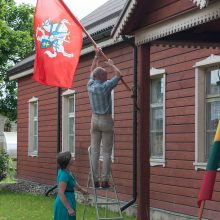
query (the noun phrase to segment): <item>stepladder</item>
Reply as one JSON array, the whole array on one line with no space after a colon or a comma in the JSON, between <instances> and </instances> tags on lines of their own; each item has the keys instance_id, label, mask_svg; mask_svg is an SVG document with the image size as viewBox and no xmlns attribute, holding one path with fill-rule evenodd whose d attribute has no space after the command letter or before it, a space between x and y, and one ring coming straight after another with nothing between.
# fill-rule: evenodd
<instances>
[{"instance_id":1,"label":"stepladder","mask_svg":"<svg viewBox=\"0 0 220 220\"><path fill-rule=\"evenodd\" d=\"M90 205L95 208L95 212L96 220L123 220L123 216L120 207L120 203L113 175L112 176L112 171L110 171L109 181L110 185L110 187L106 188L99 187L95 187L94 176L91 158L91 147L88 148L89 160L90 170L88 176L87 186L87 190L91 196L90 197L90 198L84 205L82 217L82 220L91 220L91 215L90 217L87 213L88 206ZM101 161L100 164L99 168L101 169Z\"/></svg>"}]
</instances>

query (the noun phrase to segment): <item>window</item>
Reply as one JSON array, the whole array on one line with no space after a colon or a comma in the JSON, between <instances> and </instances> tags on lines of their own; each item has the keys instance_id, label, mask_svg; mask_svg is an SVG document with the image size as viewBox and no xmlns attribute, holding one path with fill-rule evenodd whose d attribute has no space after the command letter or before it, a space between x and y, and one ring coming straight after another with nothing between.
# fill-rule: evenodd
<instances>
[{"instance_id":1,"label":"window","mask_svg":"<svg viewBox=\"0 0 220 220\"><path fill-rule=\"evenodd\" d=\"M65 151L69 151L71 152L73 157L75 156L75 91L73 90L67 90L67 91L63 93L63 97L62 100L63 104L62 119L62 150Z\"/></svg>"},{"instance_id":2,"label":"window","mask_svg":"<svg viewBox=\"0 0 220 220\"><path fill-rule=\"evenodd\" d=\"M28 143L28 155L31 156L37 156L38 154L38 99L34 97L33 98L29 100L29 126Z\"/></svg>"},{"instance_id":3,"label":"window","mask_svg":"<svg viewBox=\"0 0 220 220\"><path fill-rule=\"evenodd\" d=\"M216 129L218 124L218 120L220 119L220 77L220 66L217 67L209 69L206 70L206 106L205 104L206 112L206 136L205 134L206 139L206 143L204 155L204 159L207 161L208 160L210 148L213 142Z\"/></svg>"},{"instance_id":4,"label":"window","mask_svg":"<svg viewBox=\"0 0 220 220\"><path fill-rule=\"evenodd\" d=\"M195 169L205 169L209 155L210 150L213 142L216 129L218 124L218 120L220 119L220 56L211 55L211 56L204 60L199 62L195 64L196 70L196 101L195 99L196 105L196 117L195 123L196 127L195 138Z\"/></svg>"},{"instance_id":5,"label":"window","mask_svg":"<svg viewBox=\"0 0 220 220\"><path fill-rule=\"evenodd\" d=\"M165 166L165 137L164 133L165 129L164 124L165 126L165 119L164 121L165 115L165 70L163 69L158 69L152 68L150 72L151 76L150 89L150 162L152 166L158 165L162 165Z\"/></svg>"}]
</instances>

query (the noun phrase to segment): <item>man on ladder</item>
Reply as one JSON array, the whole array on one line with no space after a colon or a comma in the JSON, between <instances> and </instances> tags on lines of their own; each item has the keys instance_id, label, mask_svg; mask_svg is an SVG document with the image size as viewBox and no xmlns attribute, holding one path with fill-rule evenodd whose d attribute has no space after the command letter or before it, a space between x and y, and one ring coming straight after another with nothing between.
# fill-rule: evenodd
<instances>
[{"instance_id":1,"label":"man on ladder","mask_svg":"<svg viewBox=\"0 0 220 220\"><path fill-rule=\"evenodd\" d=\"M117 85L121 77L121 71L114 65L113 61L109 59L106 63L114 72L116 75L109 80L106 79L108 74L106 70L98 65L99 58L102 52L100 48L96 48L96 54L93 60L91 68L91 73L90 78L87 85L87 89L89 94L89 98L92 111L91 126L90 130L91 136L91 159L93 172L94 186L97 188L101 186L103 188L110 188L109 180L111 163L111 157L113 144L114 124L112 117L112 105L111 92ZM103 163L102 172L102 176L100 180L99 173L99 165L100 149L100 145L102 145Z\"/></svg>"},{"instance_id":2,"label":"man on ladder","mask_svg":"<svg viewBox=\"0 0 220 220\"><path fill-rule=\"evenodd\" d=\"M96 51L96 54L92 63L90 79L87 86L92 111L91 126L90 130L91 136L91 145L89 149L90 172L88 180L88 189L90 184L90 179L92 182L92 190L94 198L96 214L96 220L123 220L123 218L120 207L120 203L118 197L114 182L114 179L111 173L111 157L113 144L114 124L112 117L112 106L111 91L116 87L118 83L121 78L121 71L113 64L112 60L108 59L106 63L114 72L116 75L109 80L107 80L107 71L103 68L98 66L99 57L104 55L100 48L95 47ZM117 208L118 212L114 217L107 217L108 207L112 205ZM103 160L102 175L100 180L99 172L99 168L100 148L102 144L102 152ZM96 190L101 189L105 189L105 201L99 201ZM109 201L108 194L110 189L115 196L115 201ZM105 217L100 216L99 208L104 205L105 207ZM86 206L84 206L83 219L85 215ZM111 178L111 187L109 181Z\"/></svg>"}]
</instances>

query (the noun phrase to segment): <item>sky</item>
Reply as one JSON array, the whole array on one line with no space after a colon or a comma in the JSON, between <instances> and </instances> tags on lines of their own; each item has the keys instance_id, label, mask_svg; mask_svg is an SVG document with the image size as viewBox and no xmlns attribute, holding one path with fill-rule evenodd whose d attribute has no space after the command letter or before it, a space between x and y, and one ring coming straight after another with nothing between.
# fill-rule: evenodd
<instances>
[{"instance_id":1,"label":"sky","mask_svg":"<svg viewBox=\"0 0 220 220\"><path fill-rule=\"evenodd\" d=\"M63 0L77 18L80 19L84 17L109 0ZM32 4L33 6L37 6L36 5L37 0L15 0L15 2L19 4L24 3Z\"/></svg>"}]
</instances>

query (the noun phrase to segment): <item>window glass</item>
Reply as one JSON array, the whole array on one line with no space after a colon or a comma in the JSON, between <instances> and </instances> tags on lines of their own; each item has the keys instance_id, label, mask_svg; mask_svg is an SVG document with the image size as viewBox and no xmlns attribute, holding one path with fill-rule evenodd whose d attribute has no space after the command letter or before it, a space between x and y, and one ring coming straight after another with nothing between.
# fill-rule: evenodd
<instances>
[{"instance_id":1,"label":"window glass","mask_svg":"<svg viewBox=\"0 0 220 220\"><path fill-rule=\"evenodd\" d=\"M70 97L69 100L69 113L74 113L74 97Z\"/></svg>"},{"instance_id":2,"label":"window glass","mask_svg":"<svg viewBox=\"0 0 220 220\"><path fill-rule=\"evenodd\" d=\"M69 134L73 134L74 132L74 118L73 117L69 117Z\"/></svg>"},{"instance_id":3,"label":"window glass","mask_svg":"<svg viewBox=\"0 0 220 220\"><path fill-rule=\"evenodd\" d=\"M151 90L150 88L151 95L150 116L150 145L151 157L160 158L163 156L163 97L164 85L164 81L163 77L159 77L161 78L151 79Z\"/></svg>"},{"instance_id":4,"label":"window glass","mask_svg":"<svg viewBox=\"0 0 220 220\"><path fill-rule=\"evenodd\" d=\"M33 151L37 151L38 141L38 137L36 136L34 136L34 146Z\"/></svg>"},{"instance_id":5,"label":"window glass","mask_svg":"<svg viewBox=\"0 0 220 220\"><path fill-rule=\"evenodd\" d=\"M37 107L37 103L35 103L33 104L34 112L34 117L37 117L38 115Z\"/></svg>"},{"instance_id":6,"label":"window glass","mask_svg":"<svg viewBox=\"0 0 220 220\"><path fill-rule=\"evenodd\" d=\"M29 126L28 143L28 155L33 156L37 156L38 152L38 103L37 98L34 97L30 100L29 105Z\"/></svg>"},{"instance_id":7,"label":"window glass","mask_svg":"<svg viewBox=\"0 0 220 220\"><path fill-rule=\"evenodd\" d=\"M207 96L212 95L219 95L220 93L220 69L216 68L218 69L209 69L207 70L206 79L206 94Z\"/></svg>"},{"instance_id":8,"label":"window glass","mask_svg":"<svg viewBox=\"0 0 220 220\"><path fill-rule=\"evenodd\" d=\"M218 124L218 120L220 119L220 69L218 68L207 69L206 74L206 112L206 139L206 143L204 151L204 157L207 162L208 159L210 150L213 142L216 129Z\"/></svg>"},{"instance_id":9,"label":"window glass","mask_svg":"<svg viewBox=\"0 0 220 220\"><path fill-rule=\"evenodd\" d=\"M62 102L63 100L63 109L62 114L63 114L62 118L63 120L62 129L62 150L65 151L70 151L73 155L74 157L75 151L75 92L72 90L66 90L68 91L64 92Z\"/></svg>"},{"instance_id":10,"label":"window glass","mask_svg":"<svg viewBox=\"0 0 220 220\"><path fill-rule=\"evenodd\" d=\"M37 127L38 125L37 120L34 120L34 135L37 135L38 131L37 133Z\"/></svg>"}]
</instances>

